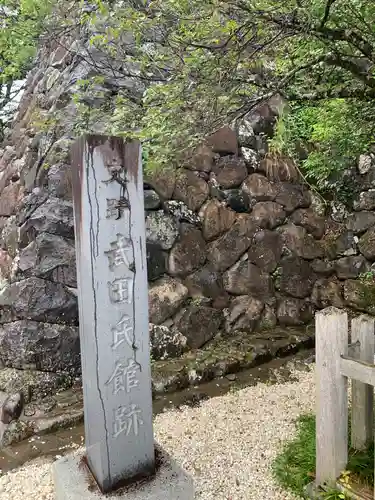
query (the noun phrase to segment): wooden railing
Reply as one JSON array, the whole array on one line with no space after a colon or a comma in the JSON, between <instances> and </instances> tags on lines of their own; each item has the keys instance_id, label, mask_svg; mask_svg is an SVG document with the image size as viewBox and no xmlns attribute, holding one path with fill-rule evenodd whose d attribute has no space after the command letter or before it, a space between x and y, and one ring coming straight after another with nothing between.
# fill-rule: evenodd
<instances>
[{"instance_id":1,"label":"wooden railing","mask_svg":"<svg viewBox=\"0 0 375 500\"><path fill-rule=\"evenodd\" d=\"M373 441L373 423L374 419L373 400L373 394L375 383L375 376L374 353L375 347L374 326L375 322L374 318L367 316L355 317L351 322L351 339L349 345L349 338L348 317L345 311L334 308L328 308L316 314L316 397L317 405L316 428L316 485L335 483L337 479L346 468L348 459L348 378L352 378L351 429L351 446L359 450L364 449Z\"/></svg>"}]
</instances>

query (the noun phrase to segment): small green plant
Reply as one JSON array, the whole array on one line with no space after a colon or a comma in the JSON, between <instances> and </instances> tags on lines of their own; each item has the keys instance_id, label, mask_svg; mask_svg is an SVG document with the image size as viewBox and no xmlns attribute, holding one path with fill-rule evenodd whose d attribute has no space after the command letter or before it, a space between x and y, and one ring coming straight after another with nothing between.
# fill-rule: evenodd
<instances>
[{"instance_id":1,"label":"small green plant","mask_svg":"<svg viewBox=\"0 0 375 500\"><path fill-rule=\"evenodd\" d=\"M316 447L315 442L316 436L315 415L303 415L297 421L297 432L295 438L285 443L281 451L273 463L273 474L281 486L296 493L297 495L304 496L304 490L308 483L313 482L315 475ZM356 481L368 485L374 485L374 470L373 466L374 446L372 445L366 450L361 452L351 449L349 451L349 459L347 470L343 472L340 481L344 486L349 487L349 478L354 477ZM337 490L330 490L322 493L323 500L331 500L346 499L345 495Z\"/></svg>"}]
</instances>

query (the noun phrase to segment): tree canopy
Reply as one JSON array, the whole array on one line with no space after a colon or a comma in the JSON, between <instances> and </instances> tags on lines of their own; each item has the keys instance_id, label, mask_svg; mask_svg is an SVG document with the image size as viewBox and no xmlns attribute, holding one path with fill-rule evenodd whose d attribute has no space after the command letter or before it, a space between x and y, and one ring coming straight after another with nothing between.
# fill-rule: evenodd
<instances>
[{"instance_id":1,"label":"tree canopy","mask_svg":"<svg viewBox=\"0 0 375 500\"><path fill-rule=\"evenodd\" d=\"M375 4L366 0L215 0L93 0L76 2L80 15L72 21L89 30L90 44L103 54L102 61L110 67L112 77L120 83L121 91L101 108L108 115L108 132L139 137L144 143L150 166L180 165L186 152L206 135L223 124L239 120L261 103L276 94L281 94L290 102L289 111L280 117L271 147L275 151L295 155L308 177L325 190L333 176L354 162L359 155L372 147L375 126L372 105L375 94ZM3 74L4 84L10 71L12 78L26 68L33 52L35 39L41 28L40 13L50 8L50 3L43 0L0 1L0 6L21 5L15 17L9 19L5 37L11 45L0 55L8 68ZM111 77L82 82L81 97L76 100L85 116L90 107L85 105L87 94L108 87ZM301 159L297 146L302 144L309 154ZM15 64L10 63L16 51Z\"/></svg>"}]
</instances>

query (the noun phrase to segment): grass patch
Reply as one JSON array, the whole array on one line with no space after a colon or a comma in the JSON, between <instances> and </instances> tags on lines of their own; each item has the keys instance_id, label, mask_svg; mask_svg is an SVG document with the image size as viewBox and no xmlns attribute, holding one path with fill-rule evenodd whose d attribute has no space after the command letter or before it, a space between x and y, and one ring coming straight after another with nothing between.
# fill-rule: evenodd
<instances>
[{"instance_id":1,"label":"grass patch","mask_svg":"<svg viewBox=\"0 0 375 500\"><path fill-rule=\"evenodd\" d=\"M312 482L315 476L315 466L316 448L315 441L316 437L315 430L315 416L310 414L301 416L297 421L297 432L295 438L285 443L280 453L276 458L273 464L273 472L280 485L284 488L292 491L298 495L303 496L304 488L308 483ZM347 470L359 483L373 486L374 482L374 446L372 445L365 451L361 452L351 449L349 451L349 459ZM344 498L339 492L331 491L325 496L325 500L336 500Z\"/></svg>"}]
</instances>

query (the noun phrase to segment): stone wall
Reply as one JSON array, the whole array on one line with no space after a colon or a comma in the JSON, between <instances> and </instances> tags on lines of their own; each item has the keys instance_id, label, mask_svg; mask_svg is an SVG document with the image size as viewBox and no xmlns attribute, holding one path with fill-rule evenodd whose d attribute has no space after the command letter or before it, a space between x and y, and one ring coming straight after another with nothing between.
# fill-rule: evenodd
<instances>
[{"instance_id":1,"label":"stone wall","mask_svg":"<svg viewBox=\"0 0 375 500\"><path fill-rule=\"evenodd\" d=\"M371 157L363 157L355 176L360 192L354 202L354 212L350 214L336 208L329 217L318 198L301 182L298 172L290 160L268 156L266 136L270 133L279 103L271 103L245 119L236 133L227 126L207 139L188 163L176 172L169 171L145 177L145 197L152 353L155 360L179 355L186 350L199 348L216 336L273 327L278 323L284 325L300 325L311 321L315 309L333 305L371 311L372 287L365 288L359 276L371 269L375 256L375 170ZM53 372L79 373L79 346L71 176L68 154L73 137L71 130L75 112L72 95L76 81L93 73L81 52L85 44L66 39L67 50L60 46L44 48L40 53L36 66L29 76L19 110L0 155L0 268L2 287L0 295L0 360L5 367ZM48 122L56 110L62 111L59 123ZM36 116L47 117L47 125L36 127ZM113 92L117 82L111 82L103 92Z\"/></svg>"}]
</instances>

